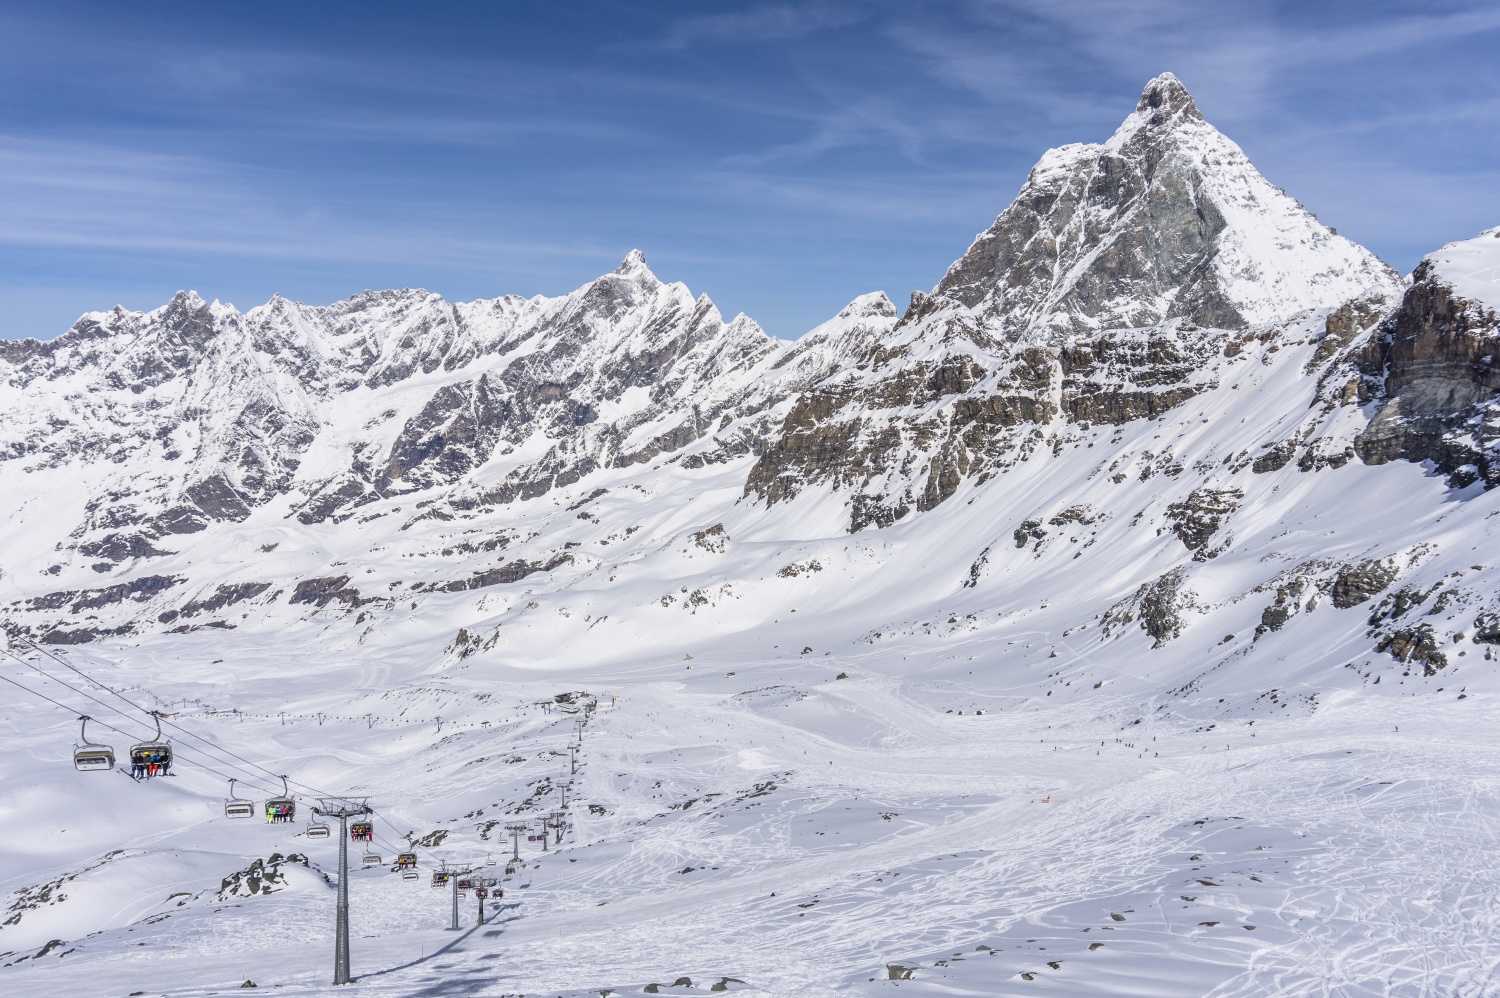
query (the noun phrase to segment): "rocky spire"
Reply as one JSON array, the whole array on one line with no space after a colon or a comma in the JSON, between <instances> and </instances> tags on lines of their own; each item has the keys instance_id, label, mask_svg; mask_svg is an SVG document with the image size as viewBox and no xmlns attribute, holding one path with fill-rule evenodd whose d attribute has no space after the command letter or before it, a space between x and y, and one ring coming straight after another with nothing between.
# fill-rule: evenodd
<instances>
[{"instance_id":1,"label":"rocky spire","mask_svg":"<svg viewBox=\"0 0 1500 998\"><path fill-rule=\"evenodd\" d=\"M1153 127L1159 127L1180 116L1189 120L1203 121L1202 117L1190 93L1173 73L1164 72L1146 84L1136 108L1137 114L1150 115L1148 124Z\"/></svg>"},{"instance_id":2,"label":"rocky spire","mask_svg":"<svg viewBox=\"0 0 1500 998\"><path fill-rule=\"evenodd\" d=\"M642 251L638 249L632 249L615 269L614 274L622 276L637 276L641 274L652 274Z\"/></svg>"},{"instance_id":3,"label":"rocky spire","mask_svg":"<svg viewBox=\"0 0 1500 998\"><path fill-rule=\"evenodd\" d=\"M1398 288L1397 276L1366 251L1330 231L1291 198L1264 180L1236 145L1206 122L1186 88L1169 72L1148 81L1136 107L1106 143L1067 145L1044 154L1014 202L947 272L934 294L972 309L987 333L1008 339L1053 343L1107 329L1151 327L1174 319L1220 329L1278 320L1315 308L1336 306L1371 290L1388 292Z\"/></svg>"}]
</instances>

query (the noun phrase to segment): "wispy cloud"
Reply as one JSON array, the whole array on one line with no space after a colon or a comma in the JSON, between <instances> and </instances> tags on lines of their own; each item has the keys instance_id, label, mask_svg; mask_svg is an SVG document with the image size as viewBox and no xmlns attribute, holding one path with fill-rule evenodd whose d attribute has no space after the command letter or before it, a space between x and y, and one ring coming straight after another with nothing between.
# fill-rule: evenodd
<instances>
[{"instance_id":1,"label":"wispy cloud","mask_svg":"<svg viewBox=\"0 0 1500 998\"><path fill-rule=\"evenodd\" d=\"M239 258L425 263L461 267L498 255L595 256L600 247L507 239L454 232L455 206L443 200L409 201L400 216L368 212L356 194L341 202L321 192L299 197L288 191L284 172L191 157L137 152L120 147L73 141L46 141L0 135L0 189L8 193L0 202L0 245L216 254Z\"/></svg>"},{"instance_id":2,"label":"wispy cloud","mask_svg":"<svg viewBox=\"0 0 1500 998\"><path fill-rule=\"evenodd\" d=\"M811 3L750 6L740 11L686 17L675 22L657 44L664 49L683 49L700 42L762 42L796 38L833 28L846 27L864 19L868 14L852 4Z\"/></svg>"}]
</instances>

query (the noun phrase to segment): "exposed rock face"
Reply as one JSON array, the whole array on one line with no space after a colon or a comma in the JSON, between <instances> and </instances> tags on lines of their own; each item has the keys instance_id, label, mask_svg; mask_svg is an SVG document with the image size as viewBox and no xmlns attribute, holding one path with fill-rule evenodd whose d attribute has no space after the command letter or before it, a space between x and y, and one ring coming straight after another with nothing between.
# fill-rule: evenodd
<instances>
[{"instance_id":1,"label":"exposed rock face","mask_svg":"<svg viewBox=\"0 0 1500 998\"><path fill-rule=\"evenodd\" d=\"M299 582L289 600L290 604L310 604L321 609L335 600L353 606L358 606L363 602L358 589L347 587L349 576L344 576L308 579Z\"/></svg>"},{"instance_id":2,"label":"exposed rock face","mask_svg":"<svg viewBox=\"0 0 1500 998\"><path fill-rule=\"evenodd\" d=\"M1133 623L1153 639L1153 647L1158 648L1180 635L1185 625L1185 614L1194 604L1192 593L1185 587L1186 573L1179 567L1141 586L1133 595L1119 602L1106 613L1103 621L1106 636Z\"/></svg>"},{"instance_id":3,"label":"exposed rock face","mask_svg":"<svg viewBox=\"0 0 1500 998\"><path fill-rule=\"evenodd\" d=\"M1484 270L1489 255L1496 262L1489 268L1500 276L1500 228L1463 243L1452 245L1422 261L1400 305L1361 352L1362 400L1377 403L1380 409L1354 444L1359 457L1370 465L1397 459L1431 461L1459 487L1481 480L1489 487L1500 483L1500 325L1500 306L1493 301L1463 296L1486 290L1468 272L1469 266ZM1455 271L1447 259L1456 255L1467 264ZM1500 288L1490 292L1500 300Z\"/></svg>"},{"instance_id":4,"label":"exposed rock face","mask_svg":"<svg viewBox=\"0 0 1500 998\"><path fill-rule=\"evenodd\" d=\"M1206 545L1219 529L1223 520L1235 510L1245 495L1239 488L1214 488L1207 487L1194 490L1184 501L1168 506L1167 517L1173 531L1187 548L1211 558L1214 552L1206 551Z\"/></svg>"},{"instance_id":5,"label":"exposed rock face","mask_svg":"<svg viewBox=\"0 0 1500 998\"><path fill-rule=\"evenodd\" d=\"M1262 611L1261 619L1254 632L1256 640L1268 633L1278 631L1298 612L1300 599L1307 586L1306 579L1295 578L1285 585L1278 587L1275 601Z\"/></svg>"},{"instance_id":6,"label":"exposed rock face","mask_svg":"<svg viewBox=\"0 0 1500 998\"><path fill-rule=\"evenodd\" d=\"M1395 658L1404 663L1417 662L1423 666L1424 675L1430 676L1447 666L1446 656L1440 650L1431 624L1423 623L1414 626L1400 629L1381 640L1377 646L1377 651L1387 651Z\"/></svg>"},{"instance_id":7,"label":"exposed rock face","mask_svg":"<svg viewBox=\"0 0 1500 998\"><path fill-rule=\"evenodd\" d=\"M1206 123L1182 85L1170 73L1148 83L1136 110L1104 145L1070 145L1045 154L1015 201L951 268L930 295L914 294L906 314L882 331L878 322L852 323L820 333L843 364L802 391L747 479L746 492L773 504L793 497L810 484L826 483L849 495L850 527L883 526L951 499L965 481L980 482L1030 456L1056 420L1111 425L1158 418L1217 383L1214 357L1234 357L1230 331L1257 325L1256 336L1275 336L1263 325L1342 304L1354 297L1397 293L1400 279L1369 253L1333 233L1258 174L1235 145Z\"/></svg>"},{"instance_id":8,"label":"exposed rock face","mask_svg":"<svg viewBox=\"0 0 1500 998\"><path fill-rule=\"evenodd\" d=\"M1017 199L950 269L934 292L973 309L986 327L1007 338L1053 342L1102 329L1151 327L1178 318L1200 326L1233 329L1348 300L1369 286L1392 283L1395 275L1366 252L1330 232L1257 173L1237 147L1206 123L1184 86L1169 73L1148 83L1135 111L1105 145L1067 145L1050 152L1036 165ZM1251 241L1259 224L1275 230L1272 254ZM1319 261L1310 268L1299 266L1298 256Z\"/></svg>"},{"instance_id":9,"label":"exposed rock face","mask_svg":"<svg viewBox=\"0 0 1500 998\"><path fill-rule=\"evenodd\" d=\"M510 562L496 568L484 571L465 579L444 583L423 584L417 587L418 591L441 592L455 592L478 589L517 582L535 573L551 571L574 560L570 555L562 554L549 559L545 562L519 560Z\"/></svg>"},{"instance_id":10,"label":"exposed rock face","mask_svg":"<svg viewBox=\"0 0 1500 998\"><path fill-rule=\"evenodd\" d=\"M1388 561L1371 559L1356 565L1348 565L1341 568L1335 579L1332 592L1333 605L1338 608L1345 609L1364 603L1385 590L1396 579L1397 569Z\"/></svg>"}]
</instances>

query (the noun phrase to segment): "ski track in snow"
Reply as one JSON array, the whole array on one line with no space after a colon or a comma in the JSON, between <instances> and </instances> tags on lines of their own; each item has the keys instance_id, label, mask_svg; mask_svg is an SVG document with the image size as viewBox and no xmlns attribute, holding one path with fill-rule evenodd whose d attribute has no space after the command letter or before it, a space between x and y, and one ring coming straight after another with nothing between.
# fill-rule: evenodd
<instances>
[{"instance_id":1,"label":"ski track in snow","mask_svg":"<svg viewBox=\"0 0 1500 998\"><path fill-rule=\"evenodd\" d=\"M727 976L769 994L925 993L937 994L1370 995L1490 993L1495 985L1497 880L1493 815L1500 806L1499 752L1478 737L1495 719L1444 699L1346 701L1305 715L1203 732L1121 702L961 715L941 713L919 685L859 670L835 681L826 662L751 666L773 683L703 672L683 682L647 675L615 684L620 706L596 713L585 737L573 828L555 852L523 844L526 861L486 926L445 933L449 894L378 869L351 873L356 983L349 993L375 995L629 994L688 975L701 989ZM13 995L98 995L99 988L171 995L218 994L247 977L291 995L327 993L333 891L305 870L281 893L216 903L201 859L179 884L159 877L80 877L78 924L115 924L76 940L56 921L44 928L75 951L0 969L0 988ZM386 756L374 751L391 733L356 722L188 719L234 751L287 758L340 734L339 763L398 827L428 828L413 812L453 814L468 801L483 806L567 765L537 754L562 748L573 723L509 697L455 717L510 716L508 729L465 729L449 744ZM139 787L115 774L64 774L97 804L128 801L127 856L202 851L228 875L249 856L297 850L330 870L336 843L309 843L292 828L218 819L211 781L185 769L177 779ZM35 768L61 769L66 727L18 705L33 725L15 725ZM444 855L502 858L509 849L459 818ZM149 830L169 820L138 802L173 801L171 834ZM45 867L59 833L30 853L34 870ZM886 981L888 963L917 968L911 981ZM394 738L432 743L445 737L427 729ZM197 893L182 909L166 900L177 890ZM36 879L9 869L6 887ZM767 780L777 785L762 797L744 797ZM528 755L513 774L501 757Z\"/></svg>"}]
</instances>

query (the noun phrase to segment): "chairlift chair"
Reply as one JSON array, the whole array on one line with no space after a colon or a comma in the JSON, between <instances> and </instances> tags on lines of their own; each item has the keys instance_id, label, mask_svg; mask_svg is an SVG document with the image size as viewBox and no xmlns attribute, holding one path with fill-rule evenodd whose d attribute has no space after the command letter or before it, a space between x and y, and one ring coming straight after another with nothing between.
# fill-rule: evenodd
<instances>
[{"instance_id":1,"label":"chairlift chair","mask_svg":"<svg viewBox=\"0 0 1500 998\"><path fill-rule=\"evenodd\" d=\"M306 831L306 837L309 839L326 839L330 837L331 833L329 825L322 823L310 823Z\"/></svg>"},{"instance_id":2,"label":"chairlift chair","mask_svg":"<svg viewBox=\"0 0 1500 998\"><path fill-rule=\"evenodd\" d=\"M370 868L382 865L381 855L372 853L365 853L362 858L362 864L363 868Z\"/></svg>"},{"instance_id":3,"label":"chairlift chair","mask_svg":"<svg viewBox=\"0 0 1500 998\"><path fill-rule=\"evenodd\" d=\"M398 854L395 861L396 868L400 870L408 870L414 868L417 864L417 857L415 853L407 852Z\"/></svg>"},{"instance_id":4,"label":"chairlift chair","mask_svg":"<svg viewBox=\"0 0 1500 998\"><path fill-rule=\"evenodd\" d=\"M464 891L460 891L457 893L457 897L459 900L463 900L467 898L467 893Z\"/></svg>"},{"instance_id":5,"label":"chairlift chair","mask_svg":"<svg viewBox=\"0 0 1500 998\"><path fill-rule=\"evenodd\" d=\"M419 874L414 870L405 870L402 874L403 880L416 880L419 878Z\"/></svg>"},{"instance_id":6,"label":"chairlift chair","mask_svg":"<svg viewBox=\"0 0 1500 998\"><path fill-rule=\"evenodd\" d=\"M488 898L489 892L486 888L477 888L475 891L475 897L481 900Z\"/></svg>"},{"instance_id":7,"label":"chairlift chair","mask_svg":"<svg viewBox=\"0 0 1500 998\"><path fill-rule=\"evenodd\" d=\"M372 841L374 836L374 830L373 823L368 821L357 821L350 825L350 836L352 841Z\"/></svg>"},{"instance_id":8,"label":"chairlift chair","mask_svg":"<svg viewBox=\"0 0 1500 998\"><path fill-rule=\"evenodd\" d=\"M265 802L265 815L268 823L286 823L294 820L296 808L295 800L290 797L287 787L287 777L282 775L283 785L283 795L269 799Z\"/></svg>"},{"instance_id":9,"label":"chairlift chair","mask_svg":"<svg viewBox=\"0 0 1500 998\"><path fill-rule=\"evenodd\" d=\"M156 723L156 732L154 738L131 747L132 776L149 778L167 774L173 761L171 744L161 736L161 714L158 710L151 713Z\"/></svg>"},{"instance_id":10,"label":"chairlift chair","mask_svg":"<svg viewBox=\"0 0 1500 998\"><path fill-rule=\"evenodd\" d=\"M253 817L255 810L255 806L253 801L235 796L235 785L238 779L230 778L230 797L225 801L224 812L226 818L236 819Z\"/></svg>"},{"instance_id":11,"label":"chairlift chair","mask_svg":"<svg viewBox=\"0 0 1500 998\"><path fill-rule=\"evenodd\" d=\"M74 757L75 770L84 771L99 771L113 769L115 764L115 756L112 748L107 745L90 743L85 735L87 721L91 719L88 715L81 715L80 743L75 744Z\"/></svg>"},{"instance_id":12,"label":"chairlift chair","mask_svg":"<svg viewBox=\"0 0 1500 998\"><path fill-rule=\"evenodd\" d=\"M440 889L444 887L448 878L448 873L441 871L433 871L431 879L431 886L435 889Z\"/></svg>"}]
</instances>

